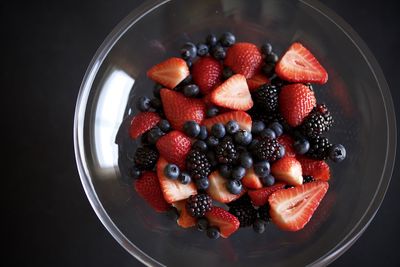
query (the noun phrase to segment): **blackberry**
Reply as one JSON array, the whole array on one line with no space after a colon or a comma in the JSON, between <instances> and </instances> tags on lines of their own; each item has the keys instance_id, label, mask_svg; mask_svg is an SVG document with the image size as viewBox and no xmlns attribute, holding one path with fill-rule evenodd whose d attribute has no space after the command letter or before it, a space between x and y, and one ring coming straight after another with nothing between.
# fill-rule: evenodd
<instances>
[{"instance_id":1,"label":"blackberry","mask_svg":"<svg viewBox=\"0 0 400 267\"><path fill-rule=\"evenodd\" d=\"M303 177L303 184L308 183L315 181L315 180L312 176L308 175L304 176Z\"/></svg>"},{"instance_id":2,"label":"blackberry","mask_svg":"<svg viewBox=\"0 0 400 267\"><path fill-rule=\"evenodd\" d=\"M189 171L192 178L195 179L207 178L210 172L211 165L205 153L200 151L200 150L195 149L190 151L186 159L186 166L188 171Z\"/></svg>"},{"instance_id":3,"label":"blackberry","mask_svg":"<svg viewBox=\"0 0 400 267\"><path fill-rule=\"evenodd\" d=\"M269 222L270 220L269 209L269 205L267 204L264 205L259 207L258 211L257 209L258 217L258 218L266 222Z\"/></svg>"},{"instance_id":4,"label":"blackberry","mask_svg":"<svg viewBox=\"0 0 400 267\"><path fill-rule=\"evenodd\" d=\"M309 137L318 136L325 132L329 131L330 128L333 124L333 118L326 106L326 105L322 104L318 104L311 112L306 118L300 127L302 133L307 136Z\"/></svg>"},{"instance_id":5,"label":"blackberry","mask_svg":"<svg viewBox=\"0 0 400 267\"><path fill-rule=\"evenodd\" d=\"M154 150L149 147L139 147L136 151L134 158L134 163L135 161L136 166L142 170L149 170L153 169L159 157L159 153L155 150Z\"/></svg>"},{"instance_id":6,"label":"blackberry","mask_svg":"<svg viewBox=\"0 0 400 267\"><path fill-rule=\"evenodd\" d=\"M257 106L265 111L269 112L277 110L278 104L278 87L274 85L262 85L258 90L253 93L253 98Z\"/></svg>"},{"instance_id":7,"label":"blackberry","mask_svg":"<svg viewBox=\"0 0 400 267\"><path fill-rule=\"evenodd\" d=\"M310 146L309 151L308 149L307 155L313 158L323 160L327 159L330 149L332 146L327 137L319 136L314 136L316 137L309 138Z\"/></svg>"},{"instance_id":8,"label":"blackberry","mask_svg":"<svg viewBox=\"0 0 400 267\"><path fill-rule=\"evenodd\" d=\"M222 140L217 146L215 150L215 155L218 162L222 164L231 164L235 162L238 158L238 153L235 145L232 138L233 137L227 136L222 139Z\"/></svg>"},{"instance_id":9,"label":"blackberry","mask_svg":"<svg viewBox=\"0 0 400 267\"><path fill-rule=\"evenodd\" d=\"M252 225L256 219L257 217L257 212L251 204L241 204L239 205L235 205L230 207L229 212L235 216L236 217L237 217L240 223L240 227L247 227Z\"/></svg>"},{"instance_id":10,"label":"blackberry","mask_svg":"<svg viewBox=\"0 0 400 267\"><path fill-rule=\"evenodd\" d=\"M211 210L212 206L212 199L206 194L199 194L195 195L191 195L187 200L186 204L186 208L188 212L192 217L199 218L204 216L206 212Z\"/></svg>"},{"instance_id":11,"label":"blackberry","mask_svg":"<svg viewBox=\"0 0 400 267\"><path fill-rule=\"evenodd\" d=\"M244 205L251 205L251 200L248 194L244 194L244 195L237 199L229 203L226 204L230 207Z\"/></svg>"},{"instance_id":12,"label":"blackberry","mask_svg":"<svg viewBox=\"0 0 400 267\"><path fill-rule=\"evenodd\" d=\"M255 147L253 151L253 155L259 160L264 160L270 162L274 161L280 158L280 152L279 148L280 146L276 139L272 139L265 137L267 138L262 138Z\"/></svg>"},{"instance_id":13,"label":"blackberry","mask_svg":"<svg viewBox=\"0 0 400 267\"><path fill-rule=\"evenodd\" d=\"M254 120L256 120L261 121L265 123L266 126L275 122L279 122L281 124L285 123L284 122L284 120L282 116L278 110L277 110L273 112L264 112L266 111L260 108L252 108L249 112L254 122Z\"/></svg>"}]
</instances>

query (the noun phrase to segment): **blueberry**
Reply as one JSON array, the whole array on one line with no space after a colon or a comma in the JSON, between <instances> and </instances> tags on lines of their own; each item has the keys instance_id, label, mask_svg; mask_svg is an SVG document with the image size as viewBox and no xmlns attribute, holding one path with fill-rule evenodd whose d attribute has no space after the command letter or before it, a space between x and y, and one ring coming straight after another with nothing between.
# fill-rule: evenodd
<instances>
[{"instance_id":1,"label":"blueberry","mask_svg":"<svg viewBox=\"0 0 400 267\"><path fill-rule=\"evenodd\" d=\"M234 73L232 69L226 66L225 66L222 73L222 78L225 80L229 79L230 77L234 75Z\"/></svg>"},{"instance_id":2,"label":"blueberry","mask_svg":"<svg viewBox=\"0 0 400 267\"><path fill-rule=\"evenodd\" d=\"M141 173L140 169L138 167L134 166L130 168L129 172L129 176L134 179L138 179L140 177Z\"/></svg>"},{"instance_id":3,"label":"blueberry","mask_svg":"<svg viewBox=\"0 0 400 267\"><path fill-rule=\"evenodd\" d=\"M268 55L272 53L272 45L269 43L264 43L261 47L261 51L264 55Z\"/></svg>"},{"instance_id":4,"label":"blueberry","mask_svg":"<svg viewBox=\"0 0 400 267\"><path fill-rule=\"evenodd\" d=\"M165 134L160 128L156 127L154 127L148 132L147 136L147 140L149 143L155 145L159 138Z\"/></svg>"},{"instance_id":5,"label":"blueberry","mask_svg":"<svg viewBox=\"0 0 400 267\"><path fill-rule=\"evenodd\" d=\"M271 175L268 175L264 177L260 177L260 179L263 184L263 185L267 186L271 186L275 184L275 177Z\"/></svg>"},{"instance_id":6,"label":"blueberry","mask_svg":"<svg viewBox=\"0 0 400 267\"><path fill-rule=\"evenodd\" d=\"M199 87L197 85L193 84L188 84L190 85L185 85L183 88L183 92L186 97L194 97L198 95L200 91Z\"/></svg>"},{"instance_id":7,"label":"blueberry","mask_svg":"<svg viewBox=\"0 0 400 267\"><path fill-rule=\"evenodd\" d=\"M329 151L329 158L333 161L338 163L339 162L343 161L346 157L346 150L344 146L340 144L334 144Z\"/></svg>"},{"instance_id":8,"label":"blueberry","mask_svg":"<svg viewBox=\"0 0 400 267\"><path fill-rule=\"evenodd\" d=\"M228 134L234 134L239 131L240 127L237 121L231 120L227 122L225 127Z\"/></svg>"},{"instance_id":9,"label":"blueberry","mask_svg":"<svg viewBox=\"0 0 400 267\"><path fill-rule=\"evenodd\" d=\"M250 150L254 150L257 146L259 142L259 140L255 139L253 139L250 144L249 147Z\"/></svg>"},{"instance_id":10,"label":"blueberry","mask_svg":"<svg viewBox=\"0 0 400 267\"><path fill-rule=\"evenodd\" d=\"M217 37L213 34L209 34L206 38L206 44L211 47L215 46L216 45L218 40L217 41Z\"/></svg>"},{"instance_id":11,"label":"blueberry","mask_svg":"<svg viewBox=\"0 0 400 267\"><path fill-rule=\"evenodd\" d=\"M241 130L234 135L234 140L237 144L246 145L250 144L252 140L252 136L250 132L243 130Z\"/></svg>"},{"instance_id":12,"label":"blueberry","mask_svg":"<svg viewBox=\"0 0 400 267\"><path fill-rule=\"evenodd\" d=\"M186 121L183 126L183 130L187 136L195 138L196 137L197 137L200 132L200 126L197 122L193 121Z\"/></svg>"},{"instance_id":13,"label":"blueberry","mask_svg":"<svg viewBox=\"0 0 400 267\"><path fill-rule=\"evenodd\" d=\"M231 46L236 42L236 38L235 37L232 33L228 32L224 32L226 33L223 33L220 39L220 41L222 45L222 46L227 47Z\"/></svg>"},{"instance_id":14,"label":"blueberry","mask_svg":"<svg viewBox=\"0 0 400 267\"><path fill-rule=\"evenodd\" d=\"M214 106L210 106L206 111L207 118L208 117L212 117L216 116L219 112L219 109L218 108Z\"/></svg>"},{"instance_id":15,"label":"blueberry","mask_svg":"<svg viewBox=\"0 0 400 267\"><path fill-rule=\"evenodd\" d=\"M209 136L206 140L207 145L210 147L214 147L218 145L219 143L218 137L217 139L215 136Z\"/></svg>"},{"instance_id":16,"label":"blueberry","mask_svg":"<svg viewBox=\"0 0 400 267\"><path fill-rule=\"evenodd\" d=\"M283 126L278 122L274 122L270 124L269 127L270 128L274 131L277 137L281 136L283 133Z\"/></svg>"},{"instance_id":17,"label":"blueberry","mask_svg":"<svg viewBox=\"0 0 400 267\"><path fill-rule=\"evenodd\" d=\"M275 68L275 64L265 64L262 68L262 72L268 77L270 77L274 74Z\"/></svg>"},{"instance_id":18,"label":"blueberry","mask_svg":"<svg viewBox=\"0 0 400 267\"><path fill-rule=\"evenodd\" d=\"M177 165L168 163L170 164L167 164L164 169L164 174L166 177L170 179L175 180L179 177L180 173L179 167Z\"/></svg>"},{"instance_id":19,"label":"blueberry","mask_svg":"<svg viewBox=\"0 0 400 267\"><path fill-rule=\"evenodd\" d=\"M206 190L209 186L209 181L207 177L202 177L204 178L197 179L195 182L197 189L202 190Z\"/></svg>"},{"instance_id":20,"label":"blueberry","mask_svg":"<svg viewBox=\"0 0 400 267\"><path fill-rule=\"evenodd\" d=\"M187 58L186 63L189 69L190 68L191 68L193 64L193 63L189 58L188 60Z\"/></svg>"},{"instance_id":21,"label":"blueberry","mask_svg":"<svg viewBox=\"0 0 400 267\"><path fill-rule=\"evenodd\" d=\"M180 215L179 212L175 207L171 207L166 213L167 217L171 219L173 221L179 220L178 219Z\"/></svg>"},{"instance_id":22,"label":"blueberry","mask_svg":"<svg viewBox=\"0 0 400 267\"><path fill-rule=\"evenodd\" d=\"M212 55L215 59L219 60L223 60L226 56L226 53L223 47L219 45L215 45L217 46L213 47L212 51Z\"/></svg>"},{"instance_id":23,"label":"blueberry","mask_svg":"<svg viewBox=\"0 0 400 267\"><path fill-rule=\"evenodd\" d=\"M310 147L310 145L309 141L303 138L297 140L293 143L293 147L297 154L303 155L303 154L307 153Z\"/></svg>"},{"instance_id":24,"label":"blueberry","mask_svg":"<svg viewBox=\"0 0 400 267\"><path fill-rule=\"evenodd\" d=\"M260 121L254 121L252 124L252 131L251 129L252 134L259 134L265 129L265 125L264 122Z\"/></svg>"},{"instance_id":25,"label":"blueberry","mask_svg":"<svg viewBox=\"0 0 400 267\"><path fill-rule=\"evenodd\" d=\"M232 169L229 165L225 164L221 164L223 165L219 165L219 171L220 175L224 177L225 178L230 179L232 174Z\"/></svg>"},{"instance_id":26,"label":"blueberry","mask_svg":"<svg viewBox=\"0 0 400 267\"><path fill-rule=\"evenodd\" d=\"M284 156L286 152L286 150L284 146L283 145L279 145L279 158L278 156L279 159L284 157Z\"/></svg>"},{"instance_id":27,"label":"blueberry","mask_svg":"<svg viewBox=\"0 0 400 267\"><path fill-rule=\"evenodd\" d=\"M220 232L218 228L216 227L209 227L207 230L207 236L211 239L218 239L220 236Z\"/></svg>"},{"instance_id":28,"label":"blueberry","mask_svg":"<svg viewBox=\"0 0 400 267\"><path fill-rule=\"evenodd\" d=\"M268 63L276 63L279 59L278 55L272 52L270 54L265 57L265 62Z\"/></svg>"},{"instance_id":29,"label":"blueberry","mask_svg":"<svg viewBox=\"0 0 400 267\"><path fill-rule=\"evenodd\" d=\"M150 100L149 98L145 96L141 96L137 101L137 107L140 111L144 112L149 110L151 106L150 105Z\"/></svg>"},{"instance_id":30,"label":"blueberry","mask_svg":"<svg viewBox=\"0 0 400 267\"><path fill-rule=\"evenodd\" d=\"M209 225L209 223L207 219L203 217L202 217L197 220L197 228L199 231L203 231L207 230L207 229Z\"/></svg>"},{"instance_id":31,"label":"blueberry","mask_svg":"<svg viewBox=\"0 0 400 267\"><path fill-rule=\"evenodd\" d=\"M160 90L164 87L160 84L156 83L153 88L153 93L154 97L160 98Z\"/></svg>"},{"instance_id":32,"label":"blueberry","mask_svg":"<svg viewBox=\"0 0 400 267\"><path fill-rule=\"evenodd\" d=\"M207 151L206 155L209 162L213 168L217 166L218 164L218 163L215 157L215 153L214 152L210 150L211 151Z\"/></svg>"},{"instance_id":33,"label":"blueberry","mask_svg":"<svg viewBox=\"0 0 400 267\"><path fill-rule=\"evenodd\" d=\"M240 166L235 166L237 167L234 167L232 171L232 176L230 177L234 180L240 180L244 177L246 173L246 169L244 167Z\"/></svg>"},{"instance_id":34,"label":"blueberry","mask_svg":"<svg viewBox=\"0 0 400 267\"><path fill-rule=\"evenodd\" d=\"M251 156L248 152L243 152L245 153L241 153L240 158L240 165L247 169L251 168L253 164L253 160Z\"/></svg>"},{"instance_id":35,"label":"blueberry","mask_svg":"<svg viewBox=\"0 0 400 267\"><path fill-rule=\"evenodd\" d=\"M243 187L241 181L235 180L229 180L226 185L228 191L233 194L237 195L241 193Z\"/></svg>"},{"instance_id":36,"label":"blueberry","mask_svg":"<svg viewBox=\"0 0 400 267\"><path fill-rule=\"evenodd\" d=\"M224 125L221 123L217 123L212 126L211 131L212 135L219 139L224 137L226 133L226 131Z\"/></svg>"},{"instance_id":37,"label":"blueberry","mask_svg":"<svg viewBox=\"0 0 400 267\"><path fill-rule=\"evenodd\" d=\"M187 184L191 182L191 176L186 172L181 172L178 178L179 181L183 184Z\"/></svg>"},{"instance_id":38,"label":"blueberry","mask_svg":"<svg viewBox=\"0 0 400 267\"><path fill-rule=\"evenodd\" d=\"M171 126L168 120L164 119L162 120L160 120L157 125L160 129L161 130L166 133L170 131L171 130Z\"/></svg>"},{"instance_id":39,"label":"blueberry","mask_svg":"<svg viewBox=\"0 0 400 267\"><path fill-rule=\"evenodd\" d=\"M194 142L192 146L192 148L194 148L199 149L199 150L204 152L207 151L207 146L206 142L201 140L198 140Z\"/></svg>"},{"instance_id":40,"label":"blueberry","mask_svg":"<svg viewBox=\"0 0 400 267\"><path fill-rule=\"evenodd\" d=\"M150 106L156 110L162 109L162 103L160 99L158 98L154 98L150 100Z\"/></svg>"},{"instance_id":41,"label":"blueberry","mask_svg":"<svg viewBox=\"0 0 400 267\"><path fill-rule=\"evenodd\" d=\"M253 230L257 233L262 234L265 230L266 226L266 222L260 219L256 219L256 220L253 224Z\"/></svg>"},{"instance_id":42,"label":"blueberry","mask_svg":"<svg viewBox=\"0 0 400 267\"><path fill-rule=\"evenodd\" d=\"M180 53L181 51L181 54L182 58L186 60L195 58L197 53L197 49L195 45L189 41L182 46Z\"/></svg>"},{"instance_id":43,"label":"blueberry","mask_svg":"<svg viewBox=\"0 0 400 267\"><path fill-rule=\"evenodd\" d=\"M198 44L197 45L197 55L201 57L204 56L206 56L208 53L209 48L208 47L206 44L200 43Z\"/></svg>"},{"instance_id":44,"label":"blueberry","mask_svg":"<svg viewBox=\"0 0 400 267\"><path fill-rule=\"evenodd\" d=\"M206 126L200 126L200 131L197 137L197 139L201 140L205 140L207 138L208 134Z\"/></svg>"},{"instance_id":45,"label":"blueberry","mask_svg":"<svg viewBox=\"0 0 400 267\"><path fill-rule=\"evenodd\" d=\"M270 165L268 161L259 161L261 162L256 162L254 165L254 172L260 177L265 177L269 175L270 173Z\"/></svg>"},{"instance_id":46,"label":"blueberry","mask_svg":"<svg viewBox=\"0 0 400 267\"><path fill-rule=\"evenodd\" d=\"M267 128L263 130L260 135L263 137L268 137L266 138L274 139L276 138L276 134L275 133L272 129L268 128Z\"/></svg>"}]
</instances>

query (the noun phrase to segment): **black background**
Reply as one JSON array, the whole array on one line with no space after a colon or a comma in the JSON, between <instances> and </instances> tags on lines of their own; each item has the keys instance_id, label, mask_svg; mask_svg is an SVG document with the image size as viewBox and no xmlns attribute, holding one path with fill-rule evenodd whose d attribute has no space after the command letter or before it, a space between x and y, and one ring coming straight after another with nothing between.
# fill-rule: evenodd
<instances>
[{"instance_id":1,"label":"black background","mask_svg":"<svg viewBox=\"0 0 400 267\"><path fill-rule=\"evenodd\" d=\"M80 0L60 1L39 0L35 1L0 1L0 43L1 83L3 118L7 123L1 128L6 137L3 146L2 204L3 208L2 223L3 261L9 266L142 266L120 247L102 225L91 208L82 188L74 160L72 132L74 108L80 84L87 66L99 45L119 21L142 2L138 0ZM400 113L399 51L400 43L400 32L399 5L394 1L356 1L324 0L325 4L342 16L364 39L382 67L390 86L398 115ZM400 197L399 166L398 162L390 187L379 212L365 233L348 252L334 262L331 266L399 266L398 245L400 219L399 212Z\"/></svg>"}]
</instances>

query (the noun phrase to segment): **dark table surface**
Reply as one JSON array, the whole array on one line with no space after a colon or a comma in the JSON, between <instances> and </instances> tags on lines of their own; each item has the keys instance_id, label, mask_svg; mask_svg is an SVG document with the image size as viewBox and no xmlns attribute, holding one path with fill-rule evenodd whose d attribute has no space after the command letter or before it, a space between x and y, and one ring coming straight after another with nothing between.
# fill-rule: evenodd
<instances>
[{"instance_id":1,"label":"dark table surface","mask_svg":"<svg viewBox=\"0 0 400 267\"><path fill-rule=\"evenodd\" d=\"M2 216L2 227L6 266L141 266L138 262L120 247L98 220L83 191L75 165L72 135L73 117L76 99L82 78L88 64L96 50L106 36L121 19L142 2L138 0L79 0L60 1L39 0L35 1L0 1L1 39L0 43L1 81L6 122L2 128L6 135L5 146L7 152L2 154L5 159L2 189L3 206L6 214ZM400 45L399 6L395 1L355 1L323 0L325 4L342 16L363 38L381 65L391 89L397 112L400 115L399 49ZM398 256L400 231L399 205L400 201L400 167L398 161L391 184L384 201L376 217L361 238L342 256L331 266L400 266L400 260Z\"/></svg>"}]
</instances>

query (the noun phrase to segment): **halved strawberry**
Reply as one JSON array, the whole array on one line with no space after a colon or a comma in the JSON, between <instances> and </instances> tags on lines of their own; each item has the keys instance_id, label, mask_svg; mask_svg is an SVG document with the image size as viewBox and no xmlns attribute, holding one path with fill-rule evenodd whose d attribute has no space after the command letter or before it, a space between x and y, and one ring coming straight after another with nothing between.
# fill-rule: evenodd
<instances>
[{"instance_id":1,"label":"halved strawberry","mask_svg":"<svg viewBox=\"0 0 400 267\"><path fill-rule=\"evenodd\" d=\"M263 74L259 73L248 79L247 78L247 82L249 89L250 92L256 91L260 86L268 83L269 81L267 77Z\"/></svg>"},{"instance_id":2,"label":"halved strawberry","mask_svg":"<svg viewBox=\"0 0 400 267\"><path fill-rule=\"evenodd\" d=\"M149 78L161 84L166 87L171 89L175 87L182 81L190 74L187 64L183 59L179 58L171 58L154 66L148 70L147 75Z\"/></svg>"},{"instance_id":3,"label":"halved strawberry","mask_svg":"<svg viewBox=\"0 0 400 267\"><path fill-rule=\"evenodd\" d=\"M246 188L253 189L258 189L263 187L263 185L260 180L258 176L254 173L254 170L255 169L251 168L247 170L245 175L242 179L242 183Z\"/></svg>"},{"instance_id":4,"label":"halved strawberry","mask_svg":"<svg viewBox=\"0 0 400 267\"><path fill-rule=\"evenodd\" d=\"M285 156L291 157L295 157L296 155L295 151L293 147L294 140L293 139L290 135L284 134L277 138L278 143L284 146L285 148Z\"/></svg>"},{"instance_id":5,"label":"halved strawberry","mask_svg":"<svg viewBox=\"0 0 400 267\"><path fill-rule=\"evenodd\" d=\"M250 78L254 76L258 71L261 67L262 61L263 63L262 55L257 46L251 43L236 43L227 50L226 57L224 61L224 64L232 69L236 73L241 74L245 76L245 78Z\"/></svg>"},{"instance_id":6,"label":"halved strawberry","mask_svg":"<svg viewBox=\"0 0 400 267\"><path fill-rule=\"evenodd\" d=\"M168 178L164 175L164 171L165 167L168 163L164 158L160 157L157 163L157 174L160 184L163 195L165 200L169 203L176 202L187 198L191 195L197 194L197 189L193 182L185 185L177 180L173 180Z\"/></svg>"},{"instance_id":7,"label":"halved strawberry","mask_svg":"<svg viewBox=\"0 0 400 267\"><path fill-rule=\"evenodd\" d=\"M229 121L232 120L237 121L240 126L240 128L247 131L251 131L252 125L252 121L251 116L246 113L247 112L239 111L230 111L232 112L227 112L208 119L204 119L202 124L206 126L208 131L211 131L212 124L213 125L217 123L221 123L225 124Z\"/></svg>"},{"instance_id":8,"label":"halved strawberry","mask_svg":"<svg viewBox=\"0 0 400 267\"><path fill-rule=\"evenodd\" d=\"M135 181L134 185L135 189L141 197L145 199L157 212L164 212L168 210L170 206L165 200L162 193L159 181L155 172L146 171L142 173L140 178Z\"/></svg>"},{"instance_id":9,"label":"halved strawberry","mask_svg":"<svg viewBox=\"0 0 400 267\"><path fill-rule=\"evenodd\" d=\"M281 58L277 64L275 68L275 72L281 79L292 82L308 83L311 82L322 84L326 83L328 79L328 75L326 71L317 60L310 51L305 48L302 44L298 43L293 43Z\"/></svg>"},{"instance_id":10,"label":"halved strawberry","mask_svg":"<svg viewBox=\"0 0 400 267\"><path fill-rule=\"evenodd\" d=\"M282 157L284 158L280 159L272 164L271 168L271 172L274 177L291 185L301 185L303 182L302 172L302 168L300 163L296 158L292 157Z\"/></svg>"},{"instance_id":11,"label":"halved strawberry","mask_svg":"<svg viewBox=\"0 0 400 267\"><path fill-rule=\"evenodd\" d=\"M219 207L214 206L211 210L206 213L205 216L208 220L210 225L218 227L221 235L223 238L227 238L236 231L237 231L240 225L240 223L238 219L233 215L227 211Z\"/></svg>"},{"instance_id":12,"label":"halved strawberry","mask_svg":"<svg viewBox=\"0 0 400 267\"><path fill-rule=\"evenodd\" d=\"M191 70L194 83L199 86L201 92L205 95L212 91L212 89L221 82L222 70L222 66L220 62L213 58L209 56L205 57L200 57L193 65Z\"/></svg>"},{"instance_id":13,"label":"halved strawberry","mask_svg":"<svg viewBox=\"0 0 400 267\"><path fill-rule=\"evenodd\" d=\"M207 190L206 189L207 193L211 196L211 198L219 202L224 203L228 203L237 199L246 192L244 191L246 190L242 190L241 194L237 195L231 193L227 190L226 186L227 180L220 175L218 171L213 171L209 176L209 186Z\"/></svg>"},{"instance_id":14,"label":"halved strawberry","mask_svg":"<svg viewBox=\"0 0 400 267\"><path fill-rule=\"evenodd\" d=\"M165 89L161 89L160 93L165 115L171 124L172 127L177 130L183 130L183 125L187 120L192 120L200 124L205 116L205 110L206 108L204 103L201 99L189 98L178 92L171 90Z\"/></svg>"},{"instance_id":15,"label":"halved strawberry","mask_svg":"<svg viewBox=\"0 0 400 267\"><path fill-rule=\"evenodd\" d=\"M328 181L330 178L330 168L328 164L325 161L312 159L304 156L300 156L297 158L301 164L302 168L302 172L304 176L309 175L313 177L313 178L317 180Z\"/></svg>"},{"instance_id":16,"label":"halved strawberry","mask_svg":"<svg viewBox=\"0 0 400 267\"><path fill-rule=\"evenodd\" d=\"M153 112L142 112L133 117L133 118L131 122L129 133L131 138L134 139L138 138L141 135L155 126L161 119L159 115L157 113Z\"/></svg>"},{"instance_id":17,"label":"halved strawberry","mask_svg":"<svg viewBox=\"0 0 400 267\"><path fill-rule=\"evenodd\" d=\"M211 94L211 100L214 104L219 106L224 107L235 110L249 110L253 105L253 101L247 84L246 79L243 75L239 74L235 74L225 81L220 85L216 88L215 88Z\"/></svg>"},{"instance_id":18,"label":"halved strawberry","mask_svg":"<svg viewBox=\"0 0 400 267\"><path fill-rule=\"evenodd\" d=\"M284 118L290 126L295 127L299 126L303 121L309 114L316 104L316 99L313 91L307 86L303 84L291 84L283 87L279 95L279 105L281 113Z\"/></svg>"},{"instance_id":19,"label":"halved strawberry","mask_svg":"<svg viewBox=\"0 0 400 267\"><path fill-rule=\"evenodd\" d=\"M268 200L270 207L270 215L274 223L283 230L292 231L297 231L303 228L308 223L327 191L329 186L327 182L321 181L314 181L300 186L274 192L269 198Z\"/></svg>"},{"instance_id":20,"label":"halved strawberry","mask_svg":"<svg viewBox=\"0 0 400 267\"><path fill-rule=\"evenodd\" d=\"M250 190L249 189L248 194L254 206L261 206L265 205L268 201L269 196L274 192L278 190L282 189L286 186L285 185L284 183L277 183L272 186L262 188L255 190Z\"/></svg>"},{"instance_id":21,"label":"halved strawberry","mask_svg":"<svg viewBox=\"0 0 400 267\"><path fill-rule=\"evenodd\" d=\"M161 156L165 158L169 163L173 163L178 165L178 166L182 171L185 167L185 163L186 157L191 147L191 139L179 131L172 131L161 137L157 142L156 146Z\"/></svg>"},{"instance_id":22,"label":"halved strawberry","mask_svg":"<svg viewBox=\"0 0 400 267\"><path fill-rule=\"evenodd\" d=\"M196 225L196 219L190 215L187 211L185 207L186 205L186 200L187 199L176 202L172 203L172 204L180 213L180 215L177 221L177 224L183 228L187 228L192 227Z\"/></svg>"}]
</instances>

